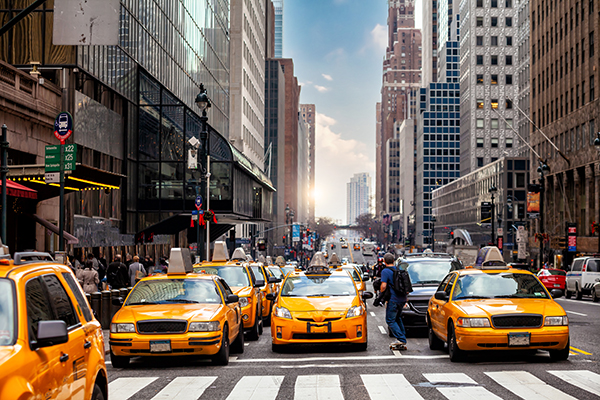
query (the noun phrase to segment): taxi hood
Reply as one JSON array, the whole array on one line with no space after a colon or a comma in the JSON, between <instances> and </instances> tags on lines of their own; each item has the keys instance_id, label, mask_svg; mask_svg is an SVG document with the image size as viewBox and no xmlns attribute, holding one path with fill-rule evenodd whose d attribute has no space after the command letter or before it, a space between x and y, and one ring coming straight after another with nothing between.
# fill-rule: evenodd
<instances>
[{"instance_id":1,"label":"taxi hood","mask_svg":"<svg viewBox=\"0 0 600 400\"><path fill-rule=\"evenodd\" d=\"M127 306L120 309L113 319L113 323L117 323L136 322L145 320L162 319L176 319L200 321L211 321L224 305L220 304L204 304L200 305L196 304L172 304L142 305Z\"/></svg>"},{"instance_id":2,"label":"taxi hood","mask_svg":"<svg viewBox=\"0 0 600 400\"><path fill-rule=\"evenodd\" d=\"M494 315L507 314L536 314L556 316L566 315L565 311L559 304L552 300L548 299L531 299L515 298L513 299L481 299L463 300L455 303L467 316L471 317L482 316L486 316L490 317Z\"/></svg>"},{"instance_id":3,"label":"taxi hood","mask_svg":"<svg viewBox=\"0 0 600 400\"><path fill-rule=\"evenodd\" d=\"M340 296L318 297L294 297L280 296L278 304L280 307L284 307L293 312L313 312L317 311L326 312L346 312L349 308L361 304L357 296Z\"/></svg>"}]
</instances>

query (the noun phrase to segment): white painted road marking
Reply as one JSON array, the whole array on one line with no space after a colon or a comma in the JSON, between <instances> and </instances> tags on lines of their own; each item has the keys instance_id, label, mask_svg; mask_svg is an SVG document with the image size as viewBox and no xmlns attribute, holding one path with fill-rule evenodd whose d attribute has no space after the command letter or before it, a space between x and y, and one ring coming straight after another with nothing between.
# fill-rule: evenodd
<instances>
[{"instance_id":1,"label":"white painted road marking","mask_svg":"<svg viewBox=\"0 0 600 400\"><path fill-rule=\"evenodd\" d=\"M361 378L366 388L371 400L421 400L423 399L407 379L401 374L385 374L383 375L361 375Z\"/></svg>"},{"instance_id":2,"label":"white painted road marking","mask_svg":"<svg viewBox=\"0 0 600 400\"><path fill-rule=\"evenodd\" d=\"M338 375L306 375L304 376L298 376L296 382L294 400L344 400Z\"/></svg>"},{"instance_id":3,"label":"white painted road marking","mask_svg":"<svg viewBox=\"0 0 600 400\"><path fill-rule=\"evenodd\" d=\"M376 314L375 313L371 311L371 313L370 311L371 316L376 317Z\"/></svg>"},{"instance_id":4,"label":"white painted road marking","mask_svg":"<svg viewBox=\"0 0 600 400\"><path fill-rule=\"evenodd\" d=\"M382 334L387 334L387 333L386 329L382 326L378 326L379 329Z\"/></svg>"},{"instance_id":5,"label":"white painted road marking","mask_svg":"<svg viewBox=\"0 0 600 400\"><path fill-rule=\"evenodd\" d=\"M137 378L133 377L127 377L125 378L119 378L109 384L109 394L108 398L115 399L127 400L128 399L139 391L153 382L159 378L155 377L141 377Z\"/></svg>"},{"instance_id":6,"label":"white painted road marking","mask_svg":"<svg viewBox=\"0 0 600 400\"><path fill-rule=\"evenodd\" d=\"M587 370L572 370L570 371L548 371L548 372L569 383L580 388L596 395L600 397L600 375Z\"/></svg>"},{"instance_id":7,"label":"white painted road marking","mask_svg":"<svg viewBox=\"0 0 600 400\"><path fill-rule=\"evenodd\" d=\"M315 357L293 358L273 358L251 359L246 359L230 360L230 363L286 363L303 362L326 361L340 361L357 360L361 361L370 360L376 360L378 361L388 359L396 359L396 357L392 355L387 355L385 356L351 356L329 357ZM447 358L450 356L446 355L403 355L403 358L418 359L440 359Z\"/></svg>"},{"instance_id":8,"label":"white painted road marking","mask_svg":"<svg viewBox=\"0 0 600 400\"><path fill-rule=\"evenodd\" d=\"M248 400L275 400L278 394L284 376L244 376L236 385L233 390L227 398L227 400L239 400L243 399Z\"/></svg>"},{"instance_id":9,"label":"white painted road marking","mask_svg":"<svg viewBox=\"0 0 600 400\"><path fill-rule=\"evenodd\" d=\"M587 316L587 314L580 313L572 311L566 310L564 310L568 313L577 315L582 316Z\"/></svg>"},{"instance_id":10,"label":"white painted road marking","mask_svg":"<svg viewBox=\"0 0 600 400\"><path fill-rule=\"evenodd\" d=\"M475 386L478 384L464 373L435 373L433 374L423 374L428 381L433 382L442 382L451 385L452 383L461 384L470 384L473 386L442 387L438 387L437 390L450 400L481 399L491 399L502 400L502 399L481 386Z\"/></svg>"},{"instance_id":11,"label":"white painted road marking","mask_svg":"<svg viewBox=\"0 0 600 400\"><path fill-rule=\"evenodd\" d=\"M486 372L485 374L504 387L516 395L524 399L541 400L576 400L575 398L553 387L526 371L503 371L501 372Z\"/></svg>"},{"instance_id":12,"label":"white painted road marking","mask_svg":"<svg viewBox=\"0 0 600 400\"><path fill-rule=\"evenodd\" d=\"M152 400L167 400L171 399L184 400L197 400L204 392L218 377L198 377L177 377L159 392Z\"/></svg>"},{"instance_id":13,"label":"white painted road marking","mask_svg":"<svg viewBox=\"0 0 600 400\"><path fill-rule=\"evenodd\" d=\"M585 305L600 306L600 303L597 303L585 301L576 300L560 298L553 299L560 302L564 301L565 302L570 302L575 303L581 305Z\"/></svg>"}]
</instances>

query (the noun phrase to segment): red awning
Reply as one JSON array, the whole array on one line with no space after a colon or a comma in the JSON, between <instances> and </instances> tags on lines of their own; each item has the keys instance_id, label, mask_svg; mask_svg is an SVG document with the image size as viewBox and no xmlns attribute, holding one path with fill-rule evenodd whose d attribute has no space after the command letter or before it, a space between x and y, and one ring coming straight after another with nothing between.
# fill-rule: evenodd
<instances>
[{"instance_id":1,"label":"red awning","mask_svg":"<svg viewBox=\"0 0 600 400\"><path fill-rule=\"evenodd\" d=\"M7 195L15 197L28 198L33 199L37 199L37 191L7 179L6 183L7 185Z\"/></svg>"}]
</instances>

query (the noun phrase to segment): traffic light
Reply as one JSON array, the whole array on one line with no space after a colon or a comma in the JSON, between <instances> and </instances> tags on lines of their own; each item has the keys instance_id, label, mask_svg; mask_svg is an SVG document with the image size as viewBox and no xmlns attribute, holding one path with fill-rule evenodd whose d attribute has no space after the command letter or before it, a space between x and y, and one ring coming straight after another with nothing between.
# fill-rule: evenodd
<instances>
[{"instance_id":1,"label":"traffic light","mask_svg":"<svg viewBox=\"0 0 600 400\"><path fill-rule=\"evenodd\" d=\"M145 242L146 243L151 243L153 242L154 234L153 232L150 232L146 235L144 243Z\"/></svg>"},{"instance_id":2,"label":"traffic light","mask_svg":"<svg viewBox=\"0 0 600 400\"><path fill-rule=\"evenodd\" d=\"M454 232L452 231L451 230L448 234L448 239L453 239L454 237Z\"/></svg>"},{"instance_id":3,"label":"traffic light","mask_svg":"<svg viewBox=\"0 0 600 400\"><path fill-rule=\"evenodd\" d=\"M559 237L558 239L558 243L559 249L565 250L567 247L567 241L566 237Z\"/></svg>"},{"instance_id":4,"label":"traffic light","mask_svg":"<svg viewBox=\"0 0 600 400\"><path fill-rule=\"evenodd\" d=\"M258 250L261 251L266 251L266 239L259 239L257 244L258 246Z\"/></svg>"}]
</instances>

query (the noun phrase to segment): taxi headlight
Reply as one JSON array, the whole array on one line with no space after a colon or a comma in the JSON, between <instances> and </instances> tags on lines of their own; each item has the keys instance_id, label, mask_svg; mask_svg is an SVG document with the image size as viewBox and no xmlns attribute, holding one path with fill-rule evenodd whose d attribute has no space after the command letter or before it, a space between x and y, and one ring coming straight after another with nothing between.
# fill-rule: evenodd
<instances>
[{"instance_id":1,"label":"taxi headlight","mask_svg":"<svg viewBox=\"0 0 600 400\"><path fill-rule=\"evenodd\" d=\"M274 313L276 317L291 319L292 319L292 317L291 313L287 308L281 307L275 307L275 309Z\"/></svg>"},{"instance_id":2,"label":"taxi headlight","mask_svg":"<svg viewBox=\"0 0 600 400\"><path fill-rule=\"evenodd\" d=\"M360 306L352 306L348 311L346 315L346 318L356 317L362 315L364 311L364 309Z\"/></svg>"},{"instance_id":3,"label":"taxi headlight","mask_svg":"<svg viewBox=\"0 0 600 400\"><path fill-rule=\"evenodd\" d=\"M220 330L220 323L217 321L213 321L209 322L192 322L190 323L188 331L191 332L209 332L216 331Z\"/></svg>"},{"instance_id":4,"label":"taxi headlight","mask_svg":"<svg viewBox=\"0 0 600 400\"><path fill-rule=\"evenodd\" d=\"M247 297L239 297L239 303L242 308L248 306L249 302L249 298Z\"/></svg>"},{"instance_id":5,"label":"taxi headlight","mask_svg":"<svg viewBox=\"0 0 600 400\"><path fill-rule=\"evenodd\" d=\"M544 325L547 326L568 326L568 317L566 316L547 316L546 318L545 316L545 321Z\"/></svg>"},{"instance_id":6,"label":"taxi headlight","mask_svg":"<svg viewBox=\"0 0 600 400\"><path fill-rule=\"evenodd\" d=\"M457 322L457 326L459 327L468 328L477 328L490 327L490 323L488 319L486 318L458 318Z\"/></svg>"},{"instance_id":7,"label":"taxi headlight","mask_svg":"<svg viewBox=\"0 0 600 400\"><path fill-rule=\"evenodd\" d=\"M133 333L135 332L135 328L134 324L130 323L113 323L110 328L110 332L113 333Z\"/></svg>"}]
</instances>

